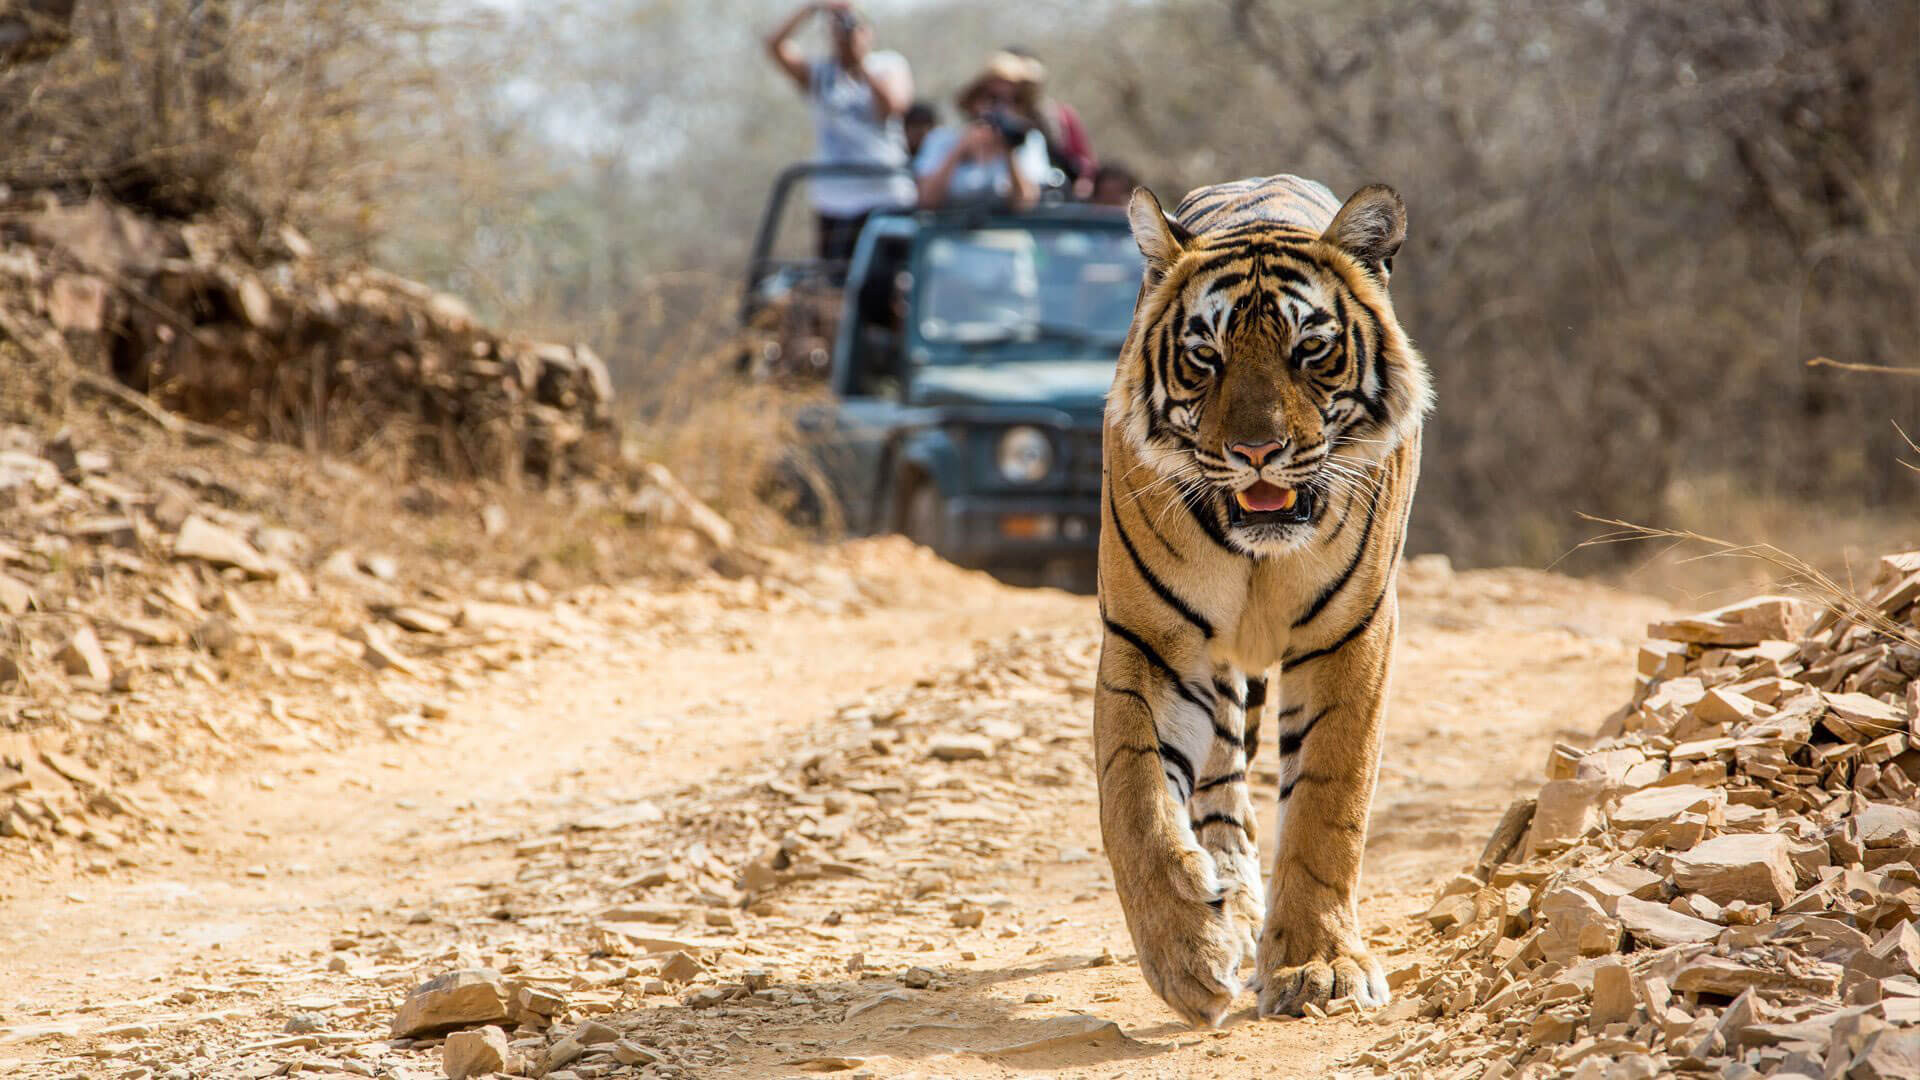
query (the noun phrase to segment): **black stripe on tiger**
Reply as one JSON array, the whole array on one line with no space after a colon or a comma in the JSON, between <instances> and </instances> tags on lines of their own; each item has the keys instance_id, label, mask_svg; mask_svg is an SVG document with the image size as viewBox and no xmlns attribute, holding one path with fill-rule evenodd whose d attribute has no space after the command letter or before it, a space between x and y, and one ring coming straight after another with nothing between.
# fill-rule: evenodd
<instances>
[{"instance_id":1,"label":"black stripe on tiger","mask_svg":"<svg viewBox=\"0 0 1920 1080\"><path fill-rule=\"evenodd\" d=\"M1212 685L1219 696L1237 708L1243 710L1247 709L1247 704L1235 687L1221 678L1215 677Z\"/></svg>"},{"instance_id":2,"label":"black stripe on tiger","mask_svg":"<svg viewBox=\"0 0 1920 1080\"><path fill-rule=\"evenodd\" d=\"M1234 815L1224 812L1214 812L1206 815L1193 823L1192 827L1196 832L1205 827L1212 825L1229 825L1243 833L1248 833L1247 827Z\"/></svg>"},{"instance_id":3,"label":"black stripe on tiger","mask_svg":"<svg viewBox=\"0 0 1920 1080\"><path fill-rule=\"evenodd\" d=\"M1236 770L1201 781L1194 789L1195 794L1233 783L1242 782L1246 779L1246 773Z\"/></svg>"},{"instance_id":4,"label":"black stripe on tiger","mask_svg":"<svg viewBox=\"0 0 1920 1080\"><path fill-rule=\"evenodd\" d=\"M1318 711L1299 729L1293 733L1282 732L1278 746L1279 754L1283 757L1290 757L1299 752L1307 737L1313 729L1334 707L1330 705Z\"/></svg>"},{"instance_id":5,"label":"black stripe on tiger","mask_svg":"<svg viewBox=\"0 0 1920 1080\"><path fill-rule=\"evenodd\" d=\"M1160 751L1158 746L1123 745L1115 748L1101 768L1102 779L1124 752L1138 755L1152 754L1159 757Z\"/></svg>"},{"instance_id":6,"label":"black stripe on tiger","mask_svg":"<svg viewBox=\"0 0 1920 1080\"><path fill-rule=\"evenodd\" d=\"M1212 716L1214 708L1213 703L1206 700L1180 677L1173 667L1136 632L1110 618L1104 618L1104 624L1108 630L1129 644L1153 667L1166 677L1177 693L1187 701Z\"/></svg>"},{"instance_id":7,"label":"black stripe on tiger","mask_svg":"<svg viewBox=\"0 0 1920 1080\"><path fill-rule=\"evenodd\" d=\"M1140 522L1155 539L1168 556L1179 562L1186 562L1186 553L1179 550L1175 545L1159 528L1152 515L1143 511L1138 515ZM1115 520L1118 520L1117 504L1113 503L1111 489L1108 493L1110 505L1114 507Z\"/></svg>"},{"instance_id":8,"label":"black stripe on tiger","mask_svg":"<svg viewBox=\"0 0 1920 1080\"><path fill-rule=\"evenodd\" d=\"M1265 221L1255 220L1221 227L1207 232L1204 237L1205 245L1233 244L1242 254L1258 254L1265 250L1283 250L1296 257L1307 257L1303 246L1318 238L1312 231Z\"/></svg>"},{"instance_id":9,"label":"black stripe on tiger","mask_svg":"<svg viewBox=\"0 0 1920 1080\"><path fill-rule=\"evenodd\" d=\"M1101 689L1132 699L1145 711L1149 718L1153 718L1154 712L1151 705L1143 694L1133 689L1116 685L1102 679L1098 684Z\"/></svg>"},{"instance_id":10,"label":"black stripe on tiger","mask_svg":"<svg viewBox=\"0 0 1920 1080\"><path fill-rule=\"evenodd\" d=\"M1301 783L1323 783L1331 778L1327 775L1310 772L1303 772L1286 783L1278 792L1278 799L1287 800Z\"/></svg>"},{"instance_id":11,"label":"black stripe on tiger","mask_svg":"<svg viewBox=\"0 0 1920 1080\"><path fill-rule=\"evenodd\" d=\"M1150 724L1155 723L1154 712L1151 705L1144 695L1133 689L1119 686L1103 679L1098 682L1099 689L1130 699L1139 706L1146 715ZM1137 754L1152 753L1161 754L1160 745L1146 746L1135 744L1125 744L1116 748L1100 766L1102 780L1123 751ZM1161 755L1163 770L1165 766L1164 755Z\"/></svg>"},{"instance_id":12,"label":"black stripe on tiger","mask_svg":"<svg viewBox=\"0 0 1920 1080\"><path fill-rule=\"evenodd\" d=\"M1302 628L1317 618L1354 577L1364 557L1368 553L1370 540L1376 518L1379 488L1375 487L1370 495L1362 533L1351 557L1339 576L1322 589L1305 613L1292 623L1293 630Z\"/></svg>"},{"instance_id":13,"label":"black stripe on tiger","mask_svg":"<svg viewBox=\"0 0 1920 1080\"><path fill-rule=\"evenodd\" d=\"M1181 491L1178 498L1189 514L1215 544L1224 551L1237 555L1244 554L1231 545L1221 524L1213 514L1211 505L1207 503L1205 493L1193 490Z\"/></svg>"},{"instance_id":14,"label":"black stripe on tiger","mask_svg":"<svg viewBox=\"0 0 1920 1080\"><path fill-rule=\"evenodd\" d=\"M1220 190L1191 202L1183 201L1176 209L1176 217L1184 222L1189 222L1199 217L1203 217L1233 202L1237 192L1229 190Z\"/></svg>"},{"instance_id":15,"label":"black stripe on tiger","mask_svg":"<svg viewBox=\"0 0 1920 1080\"><path fill-rule=\"evenodd\" d=\"M1358 304L1366 319L1366 327L1370 332L1368 345L1371 355L1374 379L1374 394L1362 396L1362 400L1376 424L1386 422L1386 408L1385 399L1389 389L1389 382L1384 328L1377 313L1367 304Z\"/></svg>"},{"instance_id":16,"label":"black stripe on tiger","mask_svg":"<svg viewBox=\"0 0 1920 1080\"><path fill-rule=\"evenodd\" d=\"M1215 737L1225 743L1244 753L1244 745L1241 736L1224 725L1217 718L1210 721L1210 726Z\"/></svg>"},{"instance_id":17,"label":"black stripe on tiger","mask_svg":"<svg viewBox=\"0 0 1920 1080\"><path fill-rule=\"evenodd\" d=\"M1392 587L1390 582L1378 595L1366 614L1338 640L1328 646L1289 658L1283 658L1282 662L1283 666L1304 664L1338 652L1366 631L1371 625L1385 598L1386 591Z\"/></svg>"},{"instance_id":18,"label":"black stripe on tiger","mask_svg":"<svg viewBox=\"0 0 1920 1080\"><path fill-rule=\"evenodd\" d=\"M1186 794L1183 799L1191 797L1195 787L1195 774L1193 765L1183 752L1165 741L1158 743L1158 750L1164 766L1170 766L1178 773Z\"/></svg>"},{"instance_id":19,"label":"black stripe on tiger","mask_svg":"<svg viewBox=\"0 0 1920 1080\"><path fill-rule=\"evenodd\" d=\"M1199 630L1204 638L1211 639L1215 634L1213 623L1171 589L1145 563L1120 519L1118 509L1108 491L1108 507L1116 534L1136 571L1157 596L1185 620Z\"/></svg>"}]
</instances>

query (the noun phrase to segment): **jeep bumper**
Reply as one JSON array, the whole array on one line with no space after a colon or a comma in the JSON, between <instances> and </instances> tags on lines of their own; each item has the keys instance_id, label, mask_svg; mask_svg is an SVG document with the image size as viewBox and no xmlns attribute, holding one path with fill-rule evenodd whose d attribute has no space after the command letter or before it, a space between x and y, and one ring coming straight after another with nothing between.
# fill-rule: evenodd
<instances>
[{"instance_id":1,"label":"jeep bumper","mask_svg":"<svg viewBox=\"0 0 1920 1080\"><path fill-rule=\"evenodd\" d=\"M1091 562L1096 551L1099 521L1098 496L1022 495L979 495L948 498L941 554L952 561L971 567L998 570L1042 569L1051 562Z\"/></svg>"}]
</instances>

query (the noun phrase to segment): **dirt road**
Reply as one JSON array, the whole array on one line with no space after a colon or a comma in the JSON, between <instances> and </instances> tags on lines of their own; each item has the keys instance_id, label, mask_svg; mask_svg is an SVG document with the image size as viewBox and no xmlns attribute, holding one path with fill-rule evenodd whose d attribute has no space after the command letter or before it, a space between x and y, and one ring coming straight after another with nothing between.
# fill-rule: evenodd
<instances>
[{"instance_id":1,"label":"dirt road","mask_svg":"<svg viewBox=\"0 0 1920 1080\"><path fill-rule=\"evenodd\" d=\"M103 873L18 876L0 894L0 1072L10 1076L257 1077L293 1071L428 1078L442 1075L438 1044L388 1040L393 1008L417 982L453 969L487 967L565 998L555 1037L591 1017L626 1035L622 1055L553 1060L549 1038L523 1029L513 1052L583 1079L608 1075L922 1075L1271 1076L1319 1074L1380 1035L1380 1018L1255 1023L1244 1006L1221 1031L1193 1032L1176 1023L1139 982L1099 847L1088 746L1094 611L1091 599L1007 587L913 557L894 542L872 546L844 595L765 597L708 590L661 598L640 584L601 591L573 605L574 647L498 673L418 737L267 756L221 778L185 835ZM1469 860L1509 797L1529 785L1555 737L1584 737L1625 687L1633 643L1658 603L1542 574L1410 574L1389 747L1368 853L1365 921L1393 970L1434 885Z\"/></svg>"}]
</instances>

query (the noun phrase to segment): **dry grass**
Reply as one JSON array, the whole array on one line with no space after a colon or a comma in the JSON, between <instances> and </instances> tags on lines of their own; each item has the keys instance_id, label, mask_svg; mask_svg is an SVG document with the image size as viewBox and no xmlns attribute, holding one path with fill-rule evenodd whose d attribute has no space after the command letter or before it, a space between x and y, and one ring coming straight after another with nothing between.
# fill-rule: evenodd
<instances>
[{"instance_id":1,"label":"dry grass","mask_svg":"<svg viewBox=\"0 0 1920 1080\"><path fill-rule=\"evenodd\" d=\"M1807 361L1807 367L1826 367L1852 372L1886 374L1920 377L1920 368L1892 366L1839 361L1826 357L1816 357Z\"/></svg>"},{"instance_id":2,"label":"dry grass","mask_svg":"<svg viewBox=\"0 0 1920 1080\"><path fill-rule=\"evenodd\" d=\"M753 538L779 543L795 539L789 520L796 481L807 486L829 535L839 534L842 517L817 472L798 451L804 438L796 423L803 410L827 402L825 387L749 380L738 371L738 357L755 342L737 326L738 281L717 274L687 272L649 275L626 305L604 313L601 337L615 343L605 351L621 393L616 402L626 429L625 457L663 463L691 489Z\"/></svg>"},{"instance_id":3,"label":"dry grass","mask_svg":"<svg viewBox=\"0 0 1920 1080\"><path fill-rule=\"evenodd\" d=\"M1699 560L1720 558L1749 561L1765 568L1775 588L1801 595L1819 604L1836 617L1869 627L1893 639L1920 649L1920 631L1891 619L1860 595L1859 587L1851 582L1843 584L1806 559L1768 543L1737 543L1689 530L1659 528L1616 519L1603 518L1582 514L1583 520L1610 527L1613 531L1582 541L1582 547L1664 540L1673 548L1688 546L1707 549L1690 559Z\"/></svg>"},{"instance_id":4,"label":"dry grass","mask_svg":"<svg viewBox=\"0 0 1920 1080\"><path fill-rule=\"evenodd\" d=\"M1681 477L1663 502L1621 513L1588 504L1587 519L1658 520L1663 527L1718 537L1762 538L1782 550L1793 552L1838 581L1851 581L1885 552L1920 549L1920 521L1894 501L1888 504L1823 502L1783 493L1758 491L1740 474L1724 472ZM1561 572L1597 577L1623 588L1661 597L1686 608L1715 606L1771 586L1774 574L1763 562L1749 559L1698 559L1686 546L1638 544L1580 544L1593 531L1588 523L1570 512L1570 527L1581 534L1563 543L1557 557L1542 564Z\"/></svg>"}]
</instances>

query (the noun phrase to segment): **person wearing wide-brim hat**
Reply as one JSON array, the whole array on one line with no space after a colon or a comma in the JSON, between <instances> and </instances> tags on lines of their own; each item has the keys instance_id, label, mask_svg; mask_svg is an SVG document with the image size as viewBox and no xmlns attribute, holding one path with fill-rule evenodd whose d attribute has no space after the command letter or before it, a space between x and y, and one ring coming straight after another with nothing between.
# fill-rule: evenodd
<instances>
[{"instance_id":1,"label":"person wearing wide-brim hat","mask_svg":"<svg viewBox=\"0 0 1920 1080\"><path fill-rule=\"evenodd\" d=\"M992 56L982 70L959 91L955 101L966 121L959 125L942 126L927 135L914 162L922 208L988 204L1018 210L1030 208L1038 199L1041 186L1050 171L1044 136L1019 114L1017 104L1018 87L1031 77L1030 62L1003 51Z\"/></svg>"}]
</instances>

